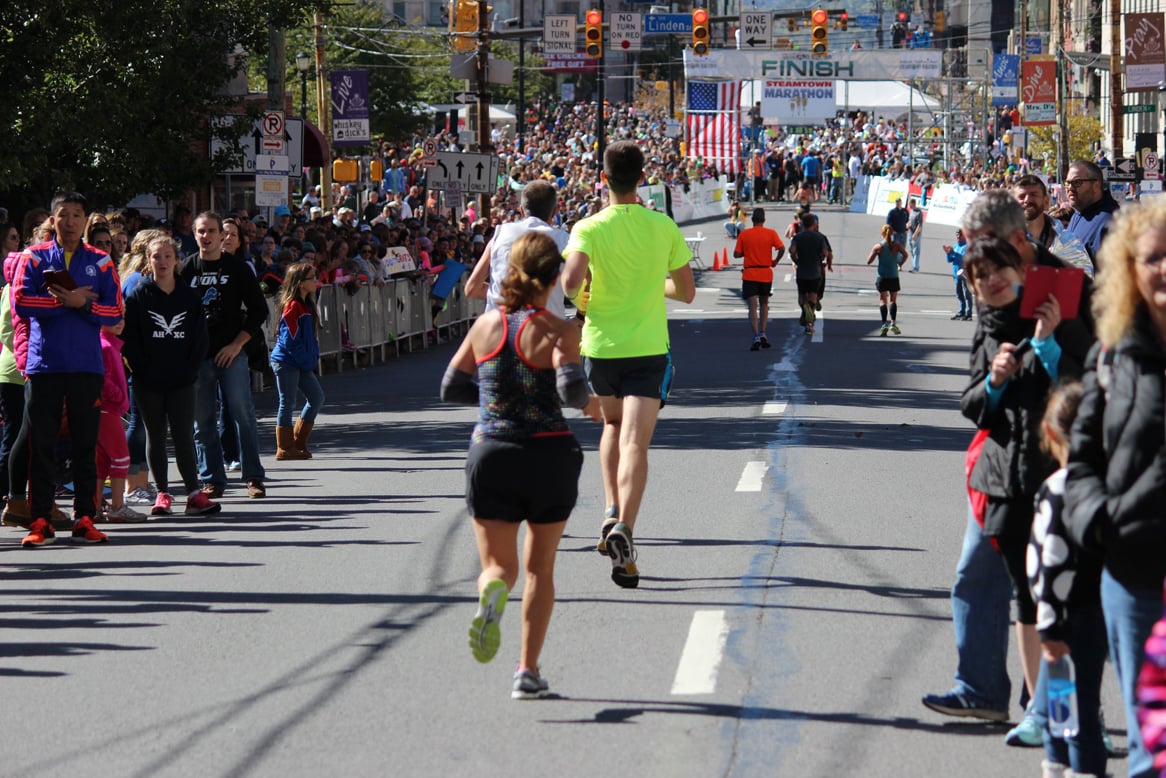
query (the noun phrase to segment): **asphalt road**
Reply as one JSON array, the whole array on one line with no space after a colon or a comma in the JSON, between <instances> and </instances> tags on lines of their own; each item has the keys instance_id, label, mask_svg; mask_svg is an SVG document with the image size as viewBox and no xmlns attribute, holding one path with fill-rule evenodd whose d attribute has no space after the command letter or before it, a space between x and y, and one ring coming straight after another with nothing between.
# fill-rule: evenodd
<instances>
[{"instance_id":1,"label":"asphalt road","mask_svg":"<svg viewBox=\"0 0 1166 778\"><path fill-rule=\"evenodd\" d=\"M596 450L599 427L583 420L573 423L587 453L579 503L558 554L557 605L542 662L554 696L541 702L508 699L517 650L521 580L503 622L503 648L490 666L473 662L464 637L474 610L478 561L463 503L463 462L475 411L438 403L436 389L453 344L326 378L327 408L317 424L312 461L279 463L267 456L269 499L252 500L234 483L220 517L113 526L109 545L21 550L19 531L0 534L0 699L3 703L0 773L6 776L694 776L1017 776L1038 774L1041 751L1005 747L1005 728L942 718L919 705L920 695L949 689L955 661L947 597L964 527L963 452L972 432L957 410L973 324L949 320L956 303L939 244L951 241L948 229L925 229L923 273L904 275L899 336L879 337L873 269L863 265L882 219L823 208L820 222L839 255L816 336L808 338L798 326L787 260L777 270L770 349L751 353L737 271L700 273L692 306L670 305L677 386L656 430L645 506L636 529L642 578L637 591L618 589L593 545L603 506ZM1114 740L1125 741L1120 701L1109 678L1104 697ZM683 228L707 235L702 256L729 245L717 220ZM274 451L272 394L261 396L261 440ZM773 207L770 224L784 230L793 210Z\"/></svg>"}]
</instances>

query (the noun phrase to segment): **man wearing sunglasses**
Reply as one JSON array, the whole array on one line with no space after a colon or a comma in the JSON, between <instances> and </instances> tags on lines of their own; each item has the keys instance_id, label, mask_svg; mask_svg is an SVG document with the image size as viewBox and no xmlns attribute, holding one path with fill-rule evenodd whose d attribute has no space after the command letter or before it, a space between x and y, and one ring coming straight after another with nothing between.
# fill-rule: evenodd
<instances>
[{"instance_id":1,"label":"man wearing sunglasses","mask_svg":"<svg viewBox=\"0 0 1166 778\"><path fill-rule=\"evenodd\" d=\"M1064 183L1069 203L1075 211L1066 230L1082 241L1096 269L1098 251L1107 232L1114 213L1120 206L1109 193L1101 168L1089 160L1076 160L1070 166Z\"/></svg>"}]
</instances>

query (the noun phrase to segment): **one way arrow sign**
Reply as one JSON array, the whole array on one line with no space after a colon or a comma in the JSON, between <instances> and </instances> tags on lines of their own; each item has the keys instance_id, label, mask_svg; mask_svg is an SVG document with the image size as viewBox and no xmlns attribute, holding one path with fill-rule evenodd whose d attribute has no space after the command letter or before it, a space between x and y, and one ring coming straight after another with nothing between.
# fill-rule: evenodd
<instances>
[{"instance_id":1,"label":"one way arrow sign","mask_svg":"<svg viewBox=\"0 0 1166 778\"><path fill-rule=\"evenodd\" d=\"M1107 177L1109 181L1120 182L1130 182L1138 180L1138 170L1135 158L1115 158L1113 167L1110 171Z\"/></svg>"},{"instance_id":2,"label":"one way arrow sign","mask_svg":"<svg viewBox=\"0 0 1166 778\"><path fill-rule=\"evenodd\" d=\"M772 28L773 18L773 12L748 11L740 15L739 48L743 50L772 50L773 34Z\"/></svg>"}]
</instances>

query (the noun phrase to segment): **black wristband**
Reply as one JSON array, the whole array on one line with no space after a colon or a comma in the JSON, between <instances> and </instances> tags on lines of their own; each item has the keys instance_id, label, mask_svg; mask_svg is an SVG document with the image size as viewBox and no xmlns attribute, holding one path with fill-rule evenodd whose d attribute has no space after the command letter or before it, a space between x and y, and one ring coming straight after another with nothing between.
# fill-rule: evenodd
<instances>
[{"instance_id":1,"label":"black wristband","mask_svg":"<svg viewBox=\"0 0 1166 778\"><path fill-rule=\"evenodd\" d=\"M87 315L92 313L92 300L87 299L83 305L78 310L83 314Z\"/></svg>"}]
</instances>

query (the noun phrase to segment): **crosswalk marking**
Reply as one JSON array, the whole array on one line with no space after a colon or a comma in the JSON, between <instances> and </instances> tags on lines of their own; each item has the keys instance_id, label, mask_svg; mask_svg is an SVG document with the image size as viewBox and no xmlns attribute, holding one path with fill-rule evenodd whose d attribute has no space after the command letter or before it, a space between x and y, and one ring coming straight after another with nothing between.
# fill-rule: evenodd
<instances>
[{"instance_id":1,"label":"crosswalk marking","mask_svg":"<svg viewBox=\"0 0 1166 778\"><path fill-rule=\"evenodd\" d=\"M724 610L698 611L694 613L688 635L674 679L671 694L682 695L713 694L716 689L717 676L729 630Z\"/></svg>"},{"instance_id":2,"label":"crosswalk marking","mask_svg":"<svg viewBox=\"0 0 1166 778\"><path fill-rule=\"evenodd\" d=\"M784 413L788 406L788 403L783 401L769 401L764 404L762 411L762 415L779 415Z\"/></svg>"}]
</instances>

